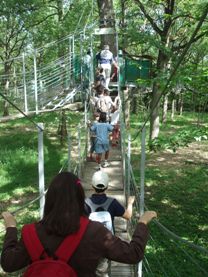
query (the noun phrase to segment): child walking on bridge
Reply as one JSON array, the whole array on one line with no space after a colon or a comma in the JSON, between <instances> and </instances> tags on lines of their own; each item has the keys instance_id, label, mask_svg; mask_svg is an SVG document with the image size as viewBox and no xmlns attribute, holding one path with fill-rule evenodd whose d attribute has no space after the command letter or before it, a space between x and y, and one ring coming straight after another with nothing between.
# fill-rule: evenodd
<instances>
[{"instance_id":1,"label":"child walking on bridge","mask_svg":"<svg viewBox=\"0 0 208 277\"><path fill-rule=\"evenodd\" d=\"M95 169L101 169L101 162L103 152L105 156L105 160L103 164L102 163L102 167L108 167L109 165L108 161L109 153L109 133L112 132L114 127L110 124L106 122L106 113L101 112L100 115L99 121L91 126L90 130L96 134L95 145L96 160L98 165L99 166Z\"/></svg>"}]
</instances>

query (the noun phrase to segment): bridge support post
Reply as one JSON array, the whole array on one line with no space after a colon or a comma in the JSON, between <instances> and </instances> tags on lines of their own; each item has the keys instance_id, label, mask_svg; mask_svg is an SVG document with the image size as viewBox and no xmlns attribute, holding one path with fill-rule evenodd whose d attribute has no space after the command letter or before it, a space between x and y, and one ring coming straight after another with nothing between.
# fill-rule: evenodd
<instances>
[{"instance_id":1,"label":"bridge support post","mask_svg":"<svg viewBox=\"0 0 208 277\"><path fill-rule=\"evenodd\" d=\"M24 110L26 114L28 112L27 97L27 92L26 81L26 77L25 62L25 55L23 52L22 57L22 62L23 78L23 82L24 98Z\"/></svg>"},{"instance_id":2,"label":"bridge support post","mask_svg":"<svg viewBox=\"0 0 208 277\"><path fill-rule=\"evenodd\" d=\"M131 196L130 195L130 173L131 157L131 136L129 133L128 138L128 155L127 153L128 157L127 155L128 159L128 166L127 181L127 197Z\"/></svg>"},{"instance_id":3,"label":"bridge support post","mask_svg":"<svg viewBox=\"0 0 208 277\"><path fill-rule=\"evenodd\" d=\"M140 175L140 214L141 216L144 212L144 190L145 172L145 159L146 155L145 150L145 144L146 128L145 126L142 130L141 148L141 158ZM142 277L142 260L139 264L138 269L138 277Z\"/></svg>"},{"instance_id":4,"label":"bridge support post","mask_svg":"<svg viewBox=\"0 0 208 277\"><path fill-rule=\"evenodd\" d=\"M71 170L71 141L70 132L68 129L68 172L72 171Z\"/></svg>"},{"instance_id":5,"label":"bridge support post","mask_svg":"<svg viewBox=\"0 0 208 277\"><path fill-rule=\"evenodd\" d=\"M78 130L78 177L82 176L81 175L81 127L79 123Z\"/></svg>"},{"instance_id":6,"label":"bridge support post","mask_svg":"<svg viewBox=\"0 0 208 277\"><path fill-rule=\"evenodd\" d=\"M43 212L45 201L45 191L44 174L44 159L43 142L43 133L44 127L43 123L38 123L39 128L38 129L38 163L39 181L39 186L40 204L40 211L39 209L40 214L40 218L44 217L43 216Z\"/></svg>"},{"instance_id":7,"label":"bridge support post","mask_svg":"<svg viewBox=\"0 0 208 277\"><path fill-rule=\"evenodd\" d=\"M37 54L35 49L34 51L34 84L35 100L35 111L37 115L38 113L38 91L37 76L37 63L36 58Z\"/></svg>"}]
</instances>

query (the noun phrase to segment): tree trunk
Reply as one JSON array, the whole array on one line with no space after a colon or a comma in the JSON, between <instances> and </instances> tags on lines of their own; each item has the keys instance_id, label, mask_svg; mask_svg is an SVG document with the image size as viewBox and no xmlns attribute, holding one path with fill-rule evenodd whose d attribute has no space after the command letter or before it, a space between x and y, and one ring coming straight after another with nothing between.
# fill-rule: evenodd
<instances>
[{"instance_id":1,"label":"tree trunk","mask_svg":"<svg viewBox=\"0 0 208 277\"><path fill-rule=\"evenodd\" d=\"M173 99L172 102L171 115L171 119L173 120L174 119L175 111L175 99Z\"/></svg>"},{"instance_id":2,"label":"tree trunk","mask_svg":"<svg viewBox=\"0 0 208 277\"><path fill-rule=\"evenodd\" d=\"M179 94L178 109L179 115L182 116L183 110L183 94L181 93Z\"/></svg>"},{"instance_id":3,"label":"tree trunk","mask_svg":"<svg viewBox=\"0 0 208 277\"><path fill-rule=\"evenodd\" d=\"M62 146L64 142L64 141L67 136L67 130L66 117L65 112L66 111L62 110L60 119L59 120L59 124L57 133L60 137L60 140Z\"/></svg>"},{"instance_id":4,"label":"tree trunk","mask_svg":"<svg viewBox=\"0 0 208 277\"><path fill-rule=\"evenodd\" d=\"M152 140L158 137L159 133L159 126L160 122L159 117L159 112L160 104L158 101L159 97L160 99L160 94L158 86L160 85L158 83L154 83L153 85L152 96L150 107L150 140Z\"/></svg>"},{"instance_id":5,"label":"tree trunk","mask_svg":"<svg viewBox=\"0 0 208 277\"><path fill-rule=\"evenodd\" d=\"M160 82L156 79L153 83L152 96L150 107L150 140L157 138L159 136L160 126L160 121L159 117L160 105L161 89ZM157 60L156 70L155 77L157 77L164 74L165 70L166 71L169 60L169 59L166 54L159 50L159 52ZM167 45L167 37L165 37L163 43Z\"/></svg>"},{"instance_id":6,"label":"tree trunk","mask_svg":"<svg viewBox=\"0 0 208 277\"><path fill-rule=\"evenodd\" d=\"M126 16L126 0L119 0L121 1L120 5L121 3L121 22L120 20L121 26L121 30L124 31L126 20L125 22ZM121 32L121 39L122 49L125 49L126 47L127 41L126 41L124 32Z\"/></svg>"},{"instance_id":7,"label":"tree trunk","mask_svg":"<svg viewBox=\"0 0 208 277\"><path fill-rule=\"evenodd\" d=\"M113 1L111 0L97 0L98 8L99 11L100 25L101 28L108 28L108 27L116 29L115 28L115 17L113 5ZM117 43L116 34L107 34L105 35L101 35L101 46L108 44L112 53L115 55L113 56L117 56Z\"/></svg>"},{"instance_id":8,"label":"tree trunk","mask_svg":"<svg viewBox=\"0 0 208 277\"><path fill-rule=\"evenodd\" d=\"M167 117L168 105L168 97L167 93L164 97L163 107L162 122L163 123L165 123L167 121Z\"/></svg>"},{"instance_id":9,"label":"tree trunk","mask_svg":"<svg viewBox=\"0 0 208 277\"><path fill-rule=\"evenodd\" d=\"M193 112L196 112L196 108L195 97L195 91L192 91L192 102L193 108Z\"/></svg>"},{"instance_id":10,"label":"tree trunk","mask_svg":"<svg viewBox=\"0 0 208 277\"><path fill-rule=\"evenodd\" d=\"M9 104L5 99L3 102L3 116L8 116L9 114ZM5 82L4 89L5 93L4 93L6 97L8 96L9 92L9 80L6 80Z\"/></svg>"},{"instance_id":11,"label":"tree trunk","mask_svg":"<svg viewBox=\"0 0 208 277\"><path fill-rule=\"evenodd\" d=\"M10 82L9 79L4 79L2 84L3 84L4 90L4 94L7 98L9 95L9 86ZM3 116L8 116L9 114L9 103L5 100L3 100ZM6 62L5 61L4 68L4 74L5 76L9 76L10 71L11 67L11 65Z\"/></svg>"},{"instance_id":12,"label":"tree trunk","mask_svg":"<svg viewBox=\"0 0 208 277\"><path fill-rule=\"evenodd\" d=\"M128 88L124 90L124 104L125 102L124 109L124 113L125 125L128 130L130 126L130 100L128 96L129 96L129 90Z\"/></svg>"}]
</instances>

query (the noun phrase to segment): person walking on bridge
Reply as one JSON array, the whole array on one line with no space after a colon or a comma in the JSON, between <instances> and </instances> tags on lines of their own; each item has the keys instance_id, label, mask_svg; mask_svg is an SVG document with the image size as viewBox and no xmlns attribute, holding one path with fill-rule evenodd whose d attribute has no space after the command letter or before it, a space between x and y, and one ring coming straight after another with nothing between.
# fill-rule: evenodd
<instances>
[{"instance_id":1,"label":"person walking on bridge","mask_svg":"<svg viewBox=\"0 0 208 277\"><path fill-rule=\"evenodd\" d=\"M111 73L111 69L112 63L116 68L117 66L117 65L114 60L113 54L110 50L109 45L104 45L102 50L96 55L96 58L98 62L98 65L99 67L104 69L104 75L106 80L106 84L105 85L108 90L108 88L110 80Z\"/></svg>"},{"instance_id":2,"label":"person walking on bridge","mask_svg":"<svg viewBox=\"0 0 208 277\"><path fill-rule=\"evenodd\" d=\"M111 218L111 222L106 222L108 218L104 218L105 223L108 226L112 226L111 230L115 235L114 218L117 217L121 217L128 220L132 217L133 205L135 199L134 195L129 197L127 203L127 208L125 209L123 205L122 205L114 198L110 197L106 195L106 190L108 189L109 179L108 174L102 171L98 171L93 174L92 179L92 186L95 192L90 197L85 199L86 211L89 216L91 212L97 211L95 220L104 217L103 213L99 218L99 213L105 211L109 213ZM108 277L108 273L109 263L107 259L102 259L99 264L96 271L96 277Z\"/></svg>"},{"instance_id":3,"label":"person walking on bridge","mask_svg":"<svg viewBox=\"0 0 208 277\"><path fill-rule=\"evenodd\" d=\"M98 165L97 170L101 169L101 164L102 154L104 154L105 161L104 162L102 165L102 167L108 167L109 165L108 161L109 155L109 133L112 132L114 127L110 124L106 122L106 113L102 112L100 113L99 122L95 123L91 126L90 130L95 133L96 138L95 141L95 146L96 160Z\"/></svg>"},{"instance_id":4,"label":"person walking on bridge","mask_svg":"<svg viewBox=\"0 0 208 277\"><path fill-rule=\"evenodd\" d=\"M135 200L135 196L129 196L127 202L127 208L123 208L125 207L115 198L110 197L106 195L106 192L108 188L109 182L109 177L107 173L102 171L98 171L93 174L92 179L92 188L94 189L94 193L89 197L90 201L85 201L86 205L86 210L88 214L92 211L91 207L94 204L98 206L102 206L108 199L112 200L107 210L110 213L113 225L113 228L115 232L114 222L114 218L117 217L121 217L127 220L130 220L132 216L133 206L133 204Z\"/></svg>"}]
</instances>

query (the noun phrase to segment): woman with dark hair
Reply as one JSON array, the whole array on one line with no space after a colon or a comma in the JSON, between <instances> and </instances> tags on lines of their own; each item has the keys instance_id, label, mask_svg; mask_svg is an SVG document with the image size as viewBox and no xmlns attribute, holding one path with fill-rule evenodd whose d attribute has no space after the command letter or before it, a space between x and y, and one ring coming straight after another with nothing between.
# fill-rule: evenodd
<instances>
[{"instance_id":1,"label":"woman with dark hair","mask_svg":"<svg viewBox=\"0 0 208 277\"><path fill-rule=\"evenodd\" d=\"M55 251L66 237L74 235L79 232L82 220L89 220L85 217L84 204L85 195L79 179L74 174L67 172L61 172L52 181L46 194L46 199L43 218L39 222L35 223L35 229L39 239L44 247L44 250L51 259L57 259L54 255ZM72 267L79 277L95 277L96 268L101 258L105 258L116 261L126 263L138 263L143 257L145 248L148 238L148 233L147 224L156 216L156 212L150 211L144 213L140 218L132 239L131 243L127 243L116 237L107 229L102 224L98 222L89 221L84 234L77 248L67 263ZM3 248L1 255L1 266L7 272L14 272L27 266L31 263L31 259L24 242L23 236L18 241L16 223L15 218L8 212L3 212L2 215L5 221L6 233L4 241ZM43 259L42 254L40 259ZM67 246L70 248L71 244Z\"/></svg>"}]
</instances>

